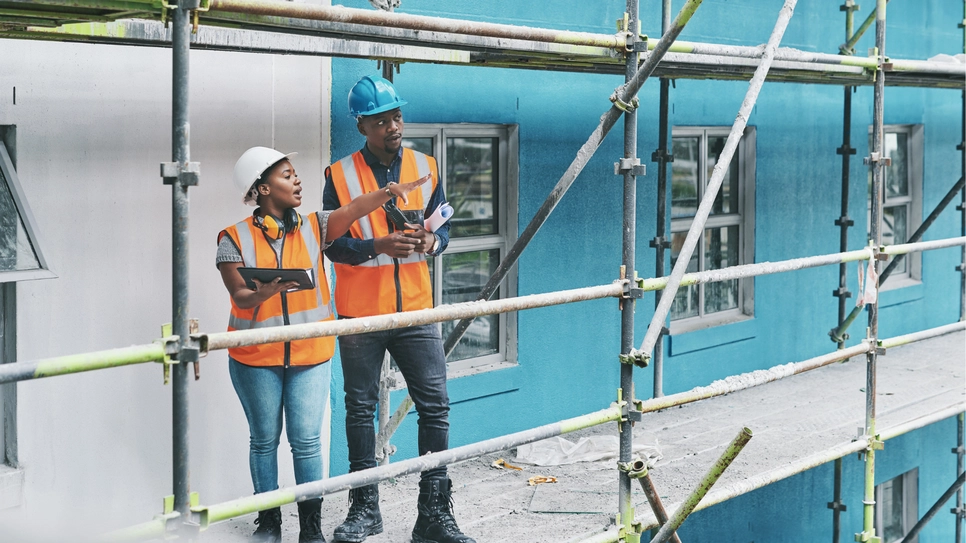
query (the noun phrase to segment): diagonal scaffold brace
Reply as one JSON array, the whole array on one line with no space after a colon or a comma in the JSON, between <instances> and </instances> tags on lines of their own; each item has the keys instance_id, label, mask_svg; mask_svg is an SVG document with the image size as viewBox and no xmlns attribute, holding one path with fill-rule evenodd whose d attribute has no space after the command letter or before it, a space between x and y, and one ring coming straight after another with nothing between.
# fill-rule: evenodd
<instances>
[{"instance_id":1,"label":"diagonal scaffold brace","mask_svg":"<svg viewBox=\"0 0 966 543\"><path fill-rule=\"evenodd\" d=\"M748 121L782 38L794 11L797 0L786 0L780 12L775 26L762 55L761 61L750 82L749 87L723 149L716 164L704 196L695 215L659 303L649 325L640 349L632 351L628 356L633 357L638 365L645 365L649 363L655 345L658 340L676 294L709 216L713 205Z\"/></svg>"}]
</instances>

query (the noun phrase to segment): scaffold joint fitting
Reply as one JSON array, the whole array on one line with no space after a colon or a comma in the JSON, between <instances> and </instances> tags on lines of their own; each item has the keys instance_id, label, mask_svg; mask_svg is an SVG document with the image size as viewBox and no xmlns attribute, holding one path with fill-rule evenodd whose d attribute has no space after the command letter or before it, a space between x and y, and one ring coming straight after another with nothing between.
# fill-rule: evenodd
<instances>
[{"instance_id":1,"label":"scaffold joint fitting","mask_svg":"<svg viewBox=\"0 0 966 543\"><path fill-rule=\"evenodd\" d=\"M827 508L831 509L834 511L843 511L841 512L847 511L847 507L844 503L840 501L827 502Z\"/></svg>"},{"instance_id":2,"label":"scaffold joint fitting","mask_svg":"<svg viewBox=\"0 0 966 543\"><path fill-rule=\"evenodd\" d=\"M638 367L645 368L648 366L651 357L642 351L633 348L629 353L619 355L620 362L624 364L632 364Z\"/></svg>"},{"instance_id":3,"label":"scaffold joint fitting","mask_svg":"<svg viewBox=\"0 0 966 543\"><path fill-rule=\"evenodd\" d=\"M956 146L956 150L963 151L965 147L966 149L966 143L965 145L963 141Z\"/></svg>"},{"instance_id":4,"label":"scaffold joint fitting","mask_svg":"<svg viewBox=\"0 0 966 543\"><path fill-rule=\"evenodd\" d=\"M874 535L874 532L863 532L855 534L855 541L861 543L881 543L881 538Z\"/></svg>"},{"instance_id":5,"label":"scaffold joint fitting","mask_svg":"<svg viewBox=\"0 0 966 543\"><path fill-rule=\"evenodd\" d=\"M852 294L849 290L844 287L840 287L832 292L833 297L846 298L846 299L851 298ZM833 329L830 334L834 333L837 329Z\"/></svg>"},{"instance_id":6,"label":"scaffold joint fitting","mask_svg":"<svg viewBox=\"0 0 966 543\"><path fill-rule=\"evenodd\" d=\"M831 329L828 333L833 343L841 343L845 341L850 337L848 333L840 333L838 327Z\"/></svg>"},{"instance_id":7,"label":"scaffold joint fitting","mask_svg":"<svg viewBox=\"0 0 966 543\"><path fill-rule=\"evenodd\" d=\"M860 9L860 5L854 3L854 0L845 0L844 4L840 6L840 11L846 12L851 11L856 11Z\"/></svg>"},{"instance_id":8,"label":"scaffold joint fitting","mask_svg":"<svg viewBox=\"0 0 966 543\"><path fill-rule=\"evenodd\" d=\"M962 446L964 445L960 445L956 447L951 449L951 453L955 454L959 456L963 456L966 452L966 447Z\"/></svg>"},{"instance_id":9,"label":"scaffold joint fitting","mask_svg":"<svg viewBox=\"0 0 966 543\"><path fill-rule=\"evenodd\" d=\"M196 162L190 162L184 165L176 162L161 162L161 176L165 185L172 185L176 182L183 186L196 186L199 184L200 170L200 163Z\"/></svg>"},{"instance_id":10,"label":"scaffold joint fitting","mask_svg":"<svg viewBox=\"0 0 966 543\"><path fill-rule=\"evenodd\" d=\"M660 164L673 163L674 161L674 155L664 148L660 148L652 152L651 159L652 162L656 162Z\"/></svg>"},{"instance_id":11,"label":"scaffold joint fitting","mask_svg":"<svg viewBox=\"0 0 966 543\"><path fill-rule=\"evenodd\" d=\"M648 475L648 467L646 462L638 456L627 462L618 462L618 469L627 474L629 478L636 479L642 478Z\"/></svg>"},{"instance_id":12,"label":"scaffold joint fitting","mask_svg":"<svg viewBox=\"0 0 966 543\"><path fill-rule=\"evenodd\" d=\"M844 226L849 227L854 226L854 221L850 219L849 215L843 215L834 221L835 226Z\"/></svg>"},{"instance_id":13,"label":"scaffold joint fitting","mask_svg":"<svg viewBox=\"0 0 966 543\"><path fill-rule=\"evenodd\" d=\"M624 85L616 89L609 98L615 107L627 113L635 111L639 105L639 99L635 96L630 99L630 102L626 102L621 99L620 94L624 89Z\"/></svg>"},{"instance_id":14,"label":"scaffold joint fitting","mask_svg":"<svg viewBox=\"0 0 966 543\"><path fill-rule=\"evenodd\" d=\"M862 162L866 165L878 164L876 163L882 162L886 166L891 166L891 158L883 156L878 152L872 152L869 156L864 158Z\"/></svg>"},{"instance_id":15,"label":"scaffold joint fitting","mask_svg":"<svg viewBox=\"0 0 966 543\"><path fill-rule=\"evenodd\" d=\"M629 173L635 176L644 176L646 173L646 167L640 164L640 159L636 157L632 158L620 158L618 162L614 163L614 171L615 175L623 175Z\"/></svg>"},{"instance_id":16,"label":"scaffold joint fitting","mask_svg":"<svg viewBox=\"0 0 966 543\"><path fill-rule=\"evenodd\" d=\"M624 299L639 299L643 297L644 290L635 285L635 283L630 281L626 281L623 285L623 291L621 297Z\"/></svg>"},{"instance_id":17,"label":"scaffold joint fitting","mask_svg":"<svg viewBox=\"0 0 966 543\"><path fill-rule=\"evenodd\" d=\"M847 144L843 144L843 145L836 149L836 153L840 155L848 154L849 155L855 155L858 151Z\"/></svg>"},{"instance_id":18,"label":"scaffold joint fitting","mask_svg":"<svg viewBox=\"0 0 966 543\"><path fill-rule=\"evenodd\" d=\"M656 249L666 249L671 247L670 241L665 238L661 236L657 236L649 241L649 246Z\"/></svg>"}]
</instances>

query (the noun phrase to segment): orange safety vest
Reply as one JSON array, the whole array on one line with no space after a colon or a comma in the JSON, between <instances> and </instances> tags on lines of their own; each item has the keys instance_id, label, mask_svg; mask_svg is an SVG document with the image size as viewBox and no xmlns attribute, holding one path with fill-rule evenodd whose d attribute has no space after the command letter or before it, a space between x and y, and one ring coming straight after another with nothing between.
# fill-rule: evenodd
<instances>
[{"instance_id":1,"label":"orange safety vest","mask_svg":"<svg viewBox=\"0 0 966 543\"><path fill-rule=\"evenodd\" d=\"M424 309L433 307L432 292L425 254L416 252L404 259L396 259L383 254L357 265L334 263L337 280L335 295L337 312L342 316L361 317ZM330 175L342 207L361 195L381 189L360 150L359 151L330 166ZM400 173L400 182L412 182L432 172L432 182L423 184L419 189L408 194L408 205L397 199L397 206L402 210L424 210L438 183L436 162L434 158L404 147ZM390 223L385 211L380 208L354 222L349 231L353 238L372 239L390 235Z\"/></svg>"},{"instance_id":2,"label":"orange safety vest","mask_svg":"<svg viewBox=\"0 0 966 543\"><path fill-rule=\"evenodd\" d=\"M225 234L229 236L239 250L245 267L277 268L312 268L315 272L317 288L291 292L281 292L252 309L240 309L232 300L228 331L255 329L276 326L317 322L335 319L330 304L328 283L321 265L320 230L316 215L302 216L302 225L297 231L286 233L283 240L281 266L277 261L277 256L263 232L251 217L221 231L218 236L219 244ZM228 349L231 358L250 366L297 366L312 365L328 361L334 355L335 337L315 338L234 348Z\"/></svg>"}]
</instances>

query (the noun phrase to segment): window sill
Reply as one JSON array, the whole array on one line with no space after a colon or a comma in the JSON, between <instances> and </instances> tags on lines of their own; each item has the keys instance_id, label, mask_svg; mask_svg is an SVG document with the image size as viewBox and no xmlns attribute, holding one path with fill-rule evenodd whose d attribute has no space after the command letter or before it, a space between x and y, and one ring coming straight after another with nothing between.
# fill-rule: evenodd
<instances>
[{"instance_id":1,"label":"window sill","mask_svg":"<svg viewBox=\"0 0 966 543\"><path fill-rule=\"evenodd\" d=\"M742 314L733 314L728 319L701 320L675 327L672 322L671 333L669 340L669 356L675 356L707 349L754 338L757 334L757 322L753 317Z\"/></svg>"},{"instance_id":2,"label":"window sill","mask_svg":"<svg viewBox=\"0 0 966 543\"><path fill-rule=\"evenodd\" d=\"M907 277L889 279L886 284L882 286L879 295L879 307L883 308L902 304L922 299L924 296L924 287L921 281Z\"/></svg>"},{"instance_id":3,"label":"window sill","mask_svg":"<svg viewBox=\"0 0 966 543\"><path fill-rule=\"evenodd\" d=\"M0 465L0 510L15 508L22 505L24 470L21 468L14 468L4 465Z\"/></svg>"}]
</instances>

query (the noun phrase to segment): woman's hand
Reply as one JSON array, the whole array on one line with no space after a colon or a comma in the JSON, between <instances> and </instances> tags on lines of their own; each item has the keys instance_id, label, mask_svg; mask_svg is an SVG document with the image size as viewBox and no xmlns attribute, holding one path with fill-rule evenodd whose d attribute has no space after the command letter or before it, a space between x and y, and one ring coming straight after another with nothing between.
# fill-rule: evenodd
<instances>
[{"instance_id":1,"label":"woman's hand","mask_svg":"<svg viewBox=\"0 0 966 543\"><path fill-rule=\"evenodd\" d=\"M427 174L427 175L413 182L399 184L395 183L388 185L387 188L392 194L401 198L404 204L408 204L408 193L414 190L425 183L431 180L433 174Z\"/></svg>"},{"instance_id":2,"label":"woman's hand","mask_svg":"<svg viewBox=\"0 0 966 543\"><path fill-rule=\"evenodd\" d=\"M259 305L277 294L297 287L298 283L294 281L281 282L279 278L267 283L263 283L253 278L253 282L257 285L255 289L249 289L237 269L245 265L241 262L223 262L218 266L224 283L234 302L240 309L250 309Z\"/></svg>"}]
</instances>

